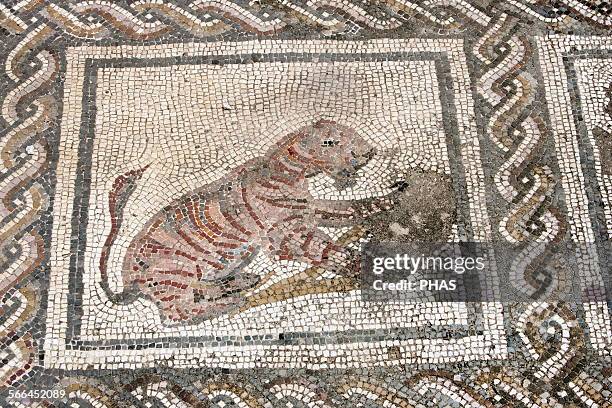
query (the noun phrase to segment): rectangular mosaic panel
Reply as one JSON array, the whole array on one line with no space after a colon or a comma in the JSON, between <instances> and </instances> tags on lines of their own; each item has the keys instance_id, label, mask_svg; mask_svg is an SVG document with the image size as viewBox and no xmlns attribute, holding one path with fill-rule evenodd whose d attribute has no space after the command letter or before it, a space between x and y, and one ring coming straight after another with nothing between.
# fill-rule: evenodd
<instances>
[{"instance_id":1,"label":"rectangular mosaic panel","mask_svg":"<svg viewBox=\"0 0 612 408\"><path fill-rule=\"evenodd\" d=\"M314 293L274 302L275 293L261 286L249 296L263 299L237 312L219 313L199 322L180 317L181 311L159 309L152 296L126 300L124 260L131 244L160 210L185 195L226 177L233 169L264 155L285 136L322 120L352 128L380 152L361 169L354 187L339 190L323 176L307 182L315 199L326 202L387 196L398 174L414 169L450 176L463 194L457 200L475 237L484 241L490 232L484 199L478 145L462 43L455 40L409 40L390 43L284 42L225 44L189 44L170 47L126 47L80 48L68 50L66 116L61 136L71 148L61 152L55 215L72 221L55 227L53 244L57 251L66 246L76 255L52 261L52 287L60 296L49 303L47 342L53 345L49 367L62 367L80 360L84 366L121 367L129 363L144 366L171 359L179 367L203 364L245 367L343 367L437 360L442 350L449 361L504 356L504 328L498 304L484 304L478 308L483 320L477 324L463 304L431 304L425 317L420 306L391 305L378 311L361 300L358 291ZM119 177L143 171L122 209L122 219L113 223L112 194ZM260 253L252 264L253 274L268 277L269 268L289 270L286 275L307 269L305 262L273 263ZM453 327L456 339L419 339L415 333L422 324ZM296 345L278 344L279 336L296 336ZM300 332L324 342L300 344ZM180 342L181 348L151 348L154 344ZM108 238L113 228L121 229L110 246ZM331 236L342 234L340 227L329 227ZM126 350L126 345L140 345L141 350ZM369 339L371 330L381 331L377 338ZM242 92L253 80L253 93ZM101 258L107 256L106 270L101 270ZM79 125L82 117L91 118L86 126ZM81 318L70 323L65 313ZM291 279L277 272L276 281ZM459 326L464 326L465 334L457 338ZM349 335L353 341L332 340ZM470 327L479 334L468 335ZM83 97L91 103L82 106Z\"/></svg>"},{"instance_id":2,"label":"rectangular mosaic panel","mask_svg":"<svg viewBox=\"0 0 612 408\"><path fill-rule=\"evenodd\" d=\"M553 131L557 140L557 152L563 176L562 181L565 190L574 192L567 201L569 215L576 221L570 225L573 239L579 242L598 242L598 237L612 233L610 221L610 178L608 174L605 132L609 130L610 116L605 110L606 92L609 85L609 70L606 61L610 56L611 42L606 38L564 36L540 40L542 70L547 74L545 84L552 116ZM599 293L599 298L595 298L585 305L591 328L591 336L601 353L609 353L610 340L612 336L609 312L605 296ZM581 282L586 286L591 282L598 282L601 286L610 285L607 265L600 270L598 255L593 245L592 251L583 255L585 266ZM561 74L552 75L553 70ZM609 249L604 246L601 251Z\"/></svg>"}]
</instances>

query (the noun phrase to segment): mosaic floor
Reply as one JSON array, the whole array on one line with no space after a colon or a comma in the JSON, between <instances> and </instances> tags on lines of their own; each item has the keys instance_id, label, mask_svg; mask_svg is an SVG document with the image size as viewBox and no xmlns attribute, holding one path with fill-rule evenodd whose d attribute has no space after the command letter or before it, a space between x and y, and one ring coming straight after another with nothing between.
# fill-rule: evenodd
<instances>
[{"instance_id":1,"label":"mosaic floor","mask_svg":"<svg viewBox=\"0 0 612 408\"><path fill-rule=\"evenodd\" d=\"M0 407L612 407L612 350L610 278L612 227L612 4L604 0L447 0L437 1L383 0L87 0L0 0ZM515 250L513 275L491 273L484 284L498 294L513 288L529 295L528 301L491 299L480 302L367 302L360 292L360 245L371 240L403 242L476 242ZM570 268L553 246L567 243L579 247L574 284L565 278ZM578 287L575 299L558 296L568 286Z\"/></svg>"}]
</instances>

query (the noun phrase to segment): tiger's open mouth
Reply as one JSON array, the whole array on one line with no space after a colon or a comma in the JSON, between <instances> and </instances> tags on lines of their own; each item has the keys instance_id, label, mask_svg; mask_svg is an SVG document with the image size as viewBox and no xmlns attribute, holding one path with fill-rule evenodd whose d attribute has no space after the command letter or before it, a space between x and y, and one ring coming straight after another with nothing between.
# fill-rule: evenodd
<instances>
[{"instance_id":1,"label":"tiger's open mouth","mask_svg":"<svg viewBox=\"0 0 612 408\"><path fill-rule=\"evenodd\" d=\"M377 153L377 152L375 148L371 148L368 152L359 156L356 156L353 152L352 154L355 159L360 158L362 159L362 163L358 165L357 169L362 167L366 165Z\"/></svg>"},{"instance_id":2,"label":"tiger's open mouth","mask_svg":"<svg viewBox=\"0 0 612 408\"><path fill-rule=\"evenodd\" d=\"M335 174L334 178L335 180L334 184L336 188L340 190L355 186L357 182L358 177L357 176L358 171L367 165L376 154L376 151L373 147L371 150L364 154L360 156L356 156L354 160L360 159L360 161L354 164L352 164L350 168L345 168Z\"/></svg>"}]
</instances>

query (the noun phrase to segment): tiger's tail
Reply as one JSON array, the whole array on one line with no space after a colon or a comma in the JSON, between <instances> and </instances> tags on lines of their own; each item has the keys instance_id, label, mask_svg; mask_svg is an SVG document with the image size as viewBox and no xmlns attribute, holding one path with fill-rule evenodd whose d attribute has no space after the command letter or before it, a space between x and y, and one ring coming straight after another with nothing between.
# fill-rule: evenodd
<instances>
[{"instance_id":1,"label":"tiger's tail","mask_svg":"<svg viewBox=\"0 0 612 408\"><path fill-rule=\"evenodd\" d=\"M111 218L111 229L107 237L103 247L100 259L100 271L103 283L107 281L107 272L108 260L110 249L116 238L120 229L123 219L123 212L128 199L136 188L136 183L142 176L144 172L150 165L147 165L141 169L133 170L117 177L115 180L109 193L109 210Z\"/></svg>"}]
</instances>

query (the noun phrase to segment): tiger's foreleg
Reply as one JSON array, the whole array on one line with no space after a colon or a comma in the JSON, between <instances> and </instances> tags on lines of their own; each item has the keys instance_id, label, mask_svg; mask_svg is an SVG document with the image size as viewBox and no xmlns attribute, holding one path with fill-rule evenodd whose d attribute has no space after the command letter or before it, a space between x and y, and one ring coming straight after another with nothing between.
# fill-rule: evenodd
<instances>
[{"instance_id":1,"label":"tiger's foreleg","mask_svg":"<svg viewBox=\"0 0 612 408\"><path fill-rule=\"evenodd\" d=\"M394 208L402 198L403 193L402 190L396 190L384 196L355 200L313 200L312 203L315 209L315 214L322 225L344 223L348 225L354 224L371 216Z\"/></svg>"},{"instance_id":2,"label":"tiger's foreleg","mask_svg":"<svg viewBox=\"0 0 612 408\"><path fill-rule=\"evenodd\" d=\"M357 255L354 251L336 242L330 237L318 228L314 228L292 236L287 244L286 249L291 254L291 258L298 261L307 263L315 267L321 268L334 273L341 274L346 274L347 268Z\"/></svg>"}]
</instances>

